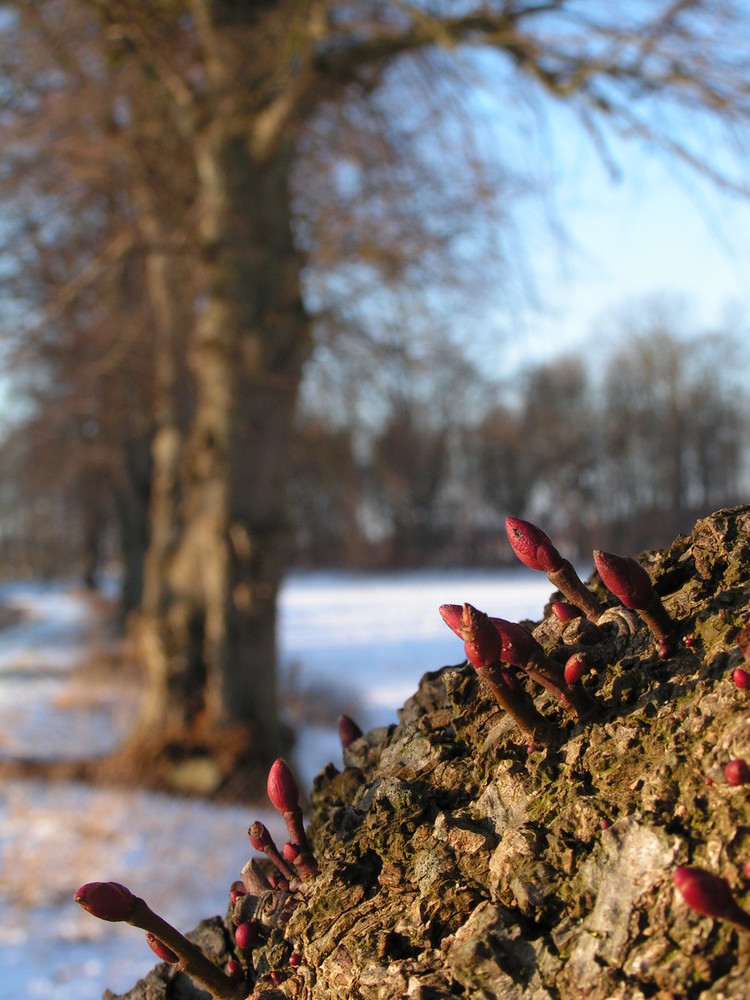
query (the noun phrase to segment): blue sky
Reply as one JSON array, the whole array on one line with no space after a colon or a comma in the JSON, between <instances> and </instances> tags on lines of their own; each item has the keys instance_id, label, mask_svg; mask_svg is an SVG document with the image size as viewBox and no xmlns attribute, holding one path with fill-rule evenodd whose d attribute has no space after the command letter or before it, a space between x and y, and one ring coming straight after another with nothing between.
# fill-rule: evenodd
<instances>
[{"instance_id":1,"label":"blue sky","mask_svg":"<svg viewBox=\"0 0 750 1000\"><path fill-rule=\"evenodd\" d=\"M534 360L587 347L597 341L597 326L601 328L606 317L624 306L659 294L685 298L695 331L721 325L730 307L739 308L750 320L750 204L718 191L711 185L629 143L618 146L617 155L623 170L621 181L613 182L593 149L573 134L556 190L557 213L573 245L565 249L540 236L529 257L546 305L541 315L529 310L525 315L526 329L515 353Z\"/></svg>"}]
</instances>

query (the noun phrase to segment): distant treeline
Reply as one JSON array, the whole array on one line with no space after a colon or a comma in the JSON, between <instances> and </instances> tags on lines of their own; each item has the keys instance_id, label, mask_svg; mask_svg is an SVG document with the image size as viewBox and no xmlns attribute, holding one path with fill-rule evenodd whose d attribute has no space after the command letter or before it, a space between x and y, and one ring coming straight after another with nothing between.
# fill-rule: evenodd
<instances>
[{"instance_id":1,"label":"distant treeline","mask_svg":"<svg viewBox=\"0 0 750 1000\"><path fill-rule=\"evenodd\" d=\"M629 553L666 544L679 533L688 531L697 516L748 499L748 390L734 378L742 369L739 346L722 334L683 340L654 320L645 330L623 337L598 368L579 357L565 357L531 368L510 387L485 392L486 405L461 411L420 402L394 408L362 449L352 427L330 427L324 419L300 415L291 496L298 564L351 566L494 565L512 559L502 524L507 513L537 521L572 557L589 558L594 546Z\"/></svg>"},{"instance_id":2,"label":"distant treeline","mask_svg":"<svg viewBox=\"0 0 750 1000\"><path fill-rule=\"evenodd\" d=\"M288 534L293 564L299 567L391 568L436 565L490 566L512 561L502 524L507 513L537 521L571 558L588 558L594 546L630 554L668 543L675 535L688 530L697 516L748 499L748 392L741 379L741 345L725 334L683 339L656 322L623 338L595 364L576 355L532 366L506 387L478 379L473 406L457 390L455 408L444 392L439 401L423 391L430 377L420 374L420 392L398 394L372 423L334 419L318 395L298 413L291 483ZM55 451L46 466L39 442L44 413L34 417L34 434L27 440L22 429L5 444L0 514L3 573L55 575L75 569L92 582L103 565L127 553L129 524L135 533L141 522L112 488L106 463L97 464L96 428L90 428L89 468L80 467L80 443L66 469L65 455ZM149 492L149 456L141 453L138 474L144 508ZM146 539L136 536L133 543L141 553Z\"/></svg>"}]
</instances>

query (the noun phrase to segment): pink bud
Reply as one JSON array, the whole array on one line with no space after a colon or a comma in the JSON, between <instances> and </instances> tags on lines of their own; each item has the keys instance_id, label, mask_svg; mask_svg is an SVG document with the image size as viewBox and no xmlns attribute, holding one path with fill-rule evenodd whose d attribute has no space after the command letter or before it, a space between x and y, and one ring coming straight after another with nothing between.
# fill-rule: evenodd
<instances>
[{"instance_id":1,"label":"pink bud","mask_svg":"<svg viewBox=\"0 0 750 1000\"><path fill-rule=\"evenodd\" d=\"M253 921L248 921L238 925L235 931L235 941L238 947L244 950L252 947L258 941L258 933L257 922Z\"/></svg>"},{"instance_id":2,"label":"pink bud","mask_svg":"<svg viewBox=\"0 0 750 1000\"><path fill-rule=\"evenodd\" d=\"M571 655L565 664L564 673L565 680L568 685L573 685L579 682L588 669L588 665L584 654L580 652Z\"/></svg>"},{"instance_id":3,"label":"pink bud","mask_svg":"<svg viewBox=\"0 0 750 1000\"><path fill-rule=\"evenodd\" d=\"M700 914L714 918L734 920L738 908L728 884L725 880L701 868L690 866L680 866L673 874L673 881L686 903Z\"/></svg>"},{"instance_id":4,"label":"pink bud","mask_svg":"<svg viewBox=\"0 0 750 1000\"><path fill-rule=\"evenodd\" d=\"M743 867L744 874L747 876L746 877L750 878L750 861L746 861Z\"/></svg>"},{"instance_id":5,"label":"pink bud","mask_svg":"<svg viewBox=\"0 0 750 1000\"><path fill-rule=\"evenodd\" d=\"M349 746L363 735L361 728L346 714L339 715L337 726L342 749L347 750Z\"/></svg>"},{"instance_id":6,"label":"pink bud","mask_svg":"<svg viewBox=\"0 0 750 1000\"><path fill-rule=\"evenodd\" d=\"M567 623L577 618L582 616L582 611L566 601L557 601L552 604L551 609L556 618L562 622Z\"/></svg>"},{"instance_id":7,"label":"pink bud","mask_svg":"<svg viewBox=\"0 0 750 1000\"><path fill-rule=\"evenodd\" d=\"M232 903L235 903L238 898L247 894L247 888L241 880L238 880L233 882L230 888L230 899Z\"/></svg>"},{"instance_id":8,"label":"pink bud","mask_svg":"<svg viewBox=\"0 0 750 1000\"><path fill-rule=\"evenodd\" d=\"M171 964L176 964L180 961L179 957L153 934L149 932L146 935L146 941L153 952L164 962Z\"/></svg>"},{"instance_id":9,"label":"pink bud","mask_svg":"<svg viewBox=\"0 0 750 1000\"><path fill-rule=\"evenodd\" d=\"M278 758L272 765L269 771L267 782L267 793L272 804L281 814L298 809L299 793L297 783L291 770L283 758Z\"/></svg>"},{"instance_id":10,"label":"pink bud","mask_svg":"<svg viewBox=\"0 0 750 1000\"><path fill-rule=\"evenodd\" d=\"M463 604L463 634L465 651L467 658L475 668L479 669L496 665L502 657L502 639L497 629L486 614L467 604Z\"/></svg>"},{"instance_id":11,"label":"pink bud","mask_svg":"<svg viewBox=\"0 0 750 1000\"><path fill-rule=\"evenodd\" d=\"M525 667L537 645L532 635L520 624L493 617L488 620L495 626L501 638L501 645L500 658L505 662L514 666Z\"/></svg>"},{"instance_id":12,"label":"pink bud","mask_svg":"<svg viewBox=\"0 0 750 1000\"><path fill-rule=\"evenodd\" d=\"M464 606L453 604L444 604L439 607L439 612L444 621L460 639L464 640Z\"/></svg>"},{"instance_id":13,"label":"pink bud","mask_svg":"<svg viewBox=\"0 0 750 1000\"><path fill-rule=\"evenodd\" d=\"M732 677L737 688L743 690L747 689L750 685L750 675L747 671L740 667L739 667L734 670Z\"/></svg>"},{"instance_id":14,"label":"pink bud","mask_svg":"<svg viewBox=\"0 0 750 1000\"><path fill-rule=\"evenodd\" d=\"M745 760L737 758L732 760L724 766L724 775L727 783L733 786L739 786L745 784L750 783L750 769Z\"/></svg>"},{"instance_id":15,"label":"pink bud","mask_svg":"<svg viewBox=\"0 0 750 1000\"><path fill-rule=\"evenodd\" d=\"M245 975L241 964L235 960L231 959L226 962L225 969L225 973L230 979L239 980L244 980Z\"/></svg>"},{"instance_id":16,"label":"pink bud","mask_svg":"<svg viewBox=\"0 0 750 1000\"><path fill-rule=\"evenodd\" d=\"M559 570L563 563L562 557L544 531L531 523L521 519L508 516L505 521L506 531L512 549L521 562L533 569L547 573L551 573Z\"/></svg>"},{"instance_id":17,"label":"pink bud","mask_svg":"<svg viewBox=\"0 0 750 1000\"><path fill-rule=\"evenodd\" d=\"M273 843L271 836L266 826L262 822L256 821L251 824L248 830L248 835L252 846L254 850L261 852Z\"/></svg>"},{"instance_id":18,"label":"pink bud","mask_svg":"<svg viewBox=\"0 0 750 1000\"><path fill-rule=\"evenodd\" d=\"M129 889L120 883L112 882L94 882L83 885L74 895L74 900L86 910L100 919L113 922L128 921L132 914L135 904L136 898Z\"/></svg>"},{"instance_id":19,"label":"pink bud","mask_svg":"<svg viewBox=\"0 0 750 1000\"><path fill-rule=\"evenodd\" d=\"M634 559L617 555L599 550L595 550L593 555L596 568L605 586L630 609L639 610L648 609L653 602L654 592L648 572Z\"/></svg>"}]
</instances>

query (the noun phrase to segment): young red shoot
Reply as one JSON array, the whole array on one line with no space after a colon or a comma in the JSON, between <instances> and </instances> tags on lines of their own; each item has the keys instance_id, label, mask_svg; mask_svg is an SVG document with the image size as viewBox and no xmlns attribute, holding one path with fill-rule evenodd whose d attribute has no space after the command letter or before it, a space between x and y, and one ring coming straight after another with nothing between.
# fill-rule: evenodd
<instances>
[{"instance_id":1,"label":"young red shoot","mask_svg":"<svg viewBox=\"0 0 750 1000\"><path fill-rule=\"evenodd\" d=\"M294 879L296 872L289 866L281 855L266 826L262 822L256 821L249 828L248 833L252 847L257 851L265 854L283 877L289 880Z\"/></svg>"},{"instance_id":2,"label":"young red shoot","mask_svg":"<svg viewBox=\"0 0 750 1000\"><path fill-rule=\"evenodd\" d=\"M239 924L235 931L235 941L238 947L244 950L252 948L257 942L259 937L257 923L253 921L249 921Z\"/></svg>"},{"instance_id":3,"label":"young red shoot","mask_svg":"<svg viewBox=\"0 0 750 1000\"><path fill-rule=\"evenodd\" d=\"M566 624L575 619L581 617L582 611L570 603L565 601L555 601L551 606L552 613L558 620Z\"/></svg>"},{"instance_id":4,"label":"young red shoot","mask_svg":"<svg viewBox=\"0 0 750 1000\"><path fill-rule=\"evenodd\" d=\"M466 657L476 670L479 677L492 693L498 705L512 716L522 731L532 735L543 730L545 725L543 717L538 713L531 700L521 686L510 682L502 665L503 640L495 624L487 615L468 604L462 605L442 605L439 610L446 624L463 640Z\"/></svg>"},{"instance_id":5,"label":"young red shoot","mask_svg":"<svg viewBox=\"0 0 750 1000\"><path fill-rule=\"evenodd\" d=\"M750 930L750 915L738 905L732 894L729 884L723 879L701 868L692 866L680 866L673 874L674 883L687 905L702 915L727 921L744 930Z\"/></svg>"},{"instance_id":6,"label":"young red shoot","mask_svg":"<svg viewBox=\"0 0 750 1000\"><path fill-rule=\"evenodd\" d=\"M605 586L628 608L636 611L645 622L659 644L659 654L663 659L669 654L676 625L669 616L651 582L648 572L636 560L595 549L593 555L596 568Z\"/></svg>"},{"instance_id":7,"label":"young red shoot","mask_svg":"<svg viewBox=\"0 0 750 1000\"><path fill-rule=\"evenodd\" d=\"M566 662L564 669L564 677L567 684L572 686L578 683L588 670L588 666L585 654L580 651L571 655Z\"/></svg>"},{"instance_id":8,"label":"young red shoot","mask_svg":"<svg viewBox=\"0 0 750 1000\"><path fill-rule=\"evenodd\" d=\"M267 791L272 804L282 815L292 842L299 848L300 854L299 859L295 866L302 880L318 872L318 867L312 852L304 829L302 811L299 805L299 793L297 783L288 765L282 758L278 758L270 768L267 781Z\"/></svg>"},{"instance_id":9,"label":"young red shoot","mask_svg":"<svg viewBox=\"0 0 750 1000\"><path fill-rule=\"evenodd\" d=\"M91 882L80 887L74 895L74 900L88 912L100 919L112 922L129 922L137 899L128 888L118 882Z\"/></svg>"},{"instance_id":10,"label":"young red shoot","mask_svg":"<svg viewBox=\"0 0 750 1000\"><path fill-rule=\"evenodd\" d=\"M563 558L544 531L528 521L508 516L505 523L507 536L515 554L523 563L531 568L545 573L550 581L564 596L569 603L580 609L589 620L595 622L604 610L593 594L580 579L575 569L569 561Z\"/></svg>"},{"instance_id":11,"label":"young red shoot","mask_svg":"<svg viewBox=\"0 0 750 1000\"><path fill-rule=\"evenodd\" d=\"M750 768L744 759L737 758L730 761L724 766L724 775L728 784L735 787L750 783Z\"/></svg>"},{"instance_id":12,"label":"young red shoot","mask_svg":"<svg viewBox=\"0 0 750 1000\"><path fill-rule=\"evenodd\" d=\"M750 674L745 669L738 667L733 672L733 680L736 687L741 690L744 690L750 687Z\"/></svg>"},{"instance_id":13,"label":"young red shoot","mask_svg":"<svg viewBox=\"0 0 750 1000\"><path fill-rule=\"evenodd\" d=\"M170 949L165 946L155 935L149 932L145 935L147 943L156 956L162 961L171 964L178 964L180 960L178 956Z\"/></svg>"},{"instance_id":14,"label":"young red shoot","mask_svg":"<svg viewBox=\"0 0 750 1000\"><path fill-rule=\"evenodd\" d=\"M347 714L343 714L338 717L337 727L340 740L343 750L347 750L349 746L363 735L361 728Z\"/></svg>"},{"instance_id":15,"label":"young red shoot","mask_svg":"<svg viewBox=\"0 0 750 1000\"><path fill-rule=\"evenodd\" d=\"M74 900L91 914L107 921L126 922L147 932L171 958L172 963L179 962L184 971L209 993L216 1000L242 1000L246 995L246 989L239 987L225 973L206 958L202 951L162 918L151 910L142 898L135 896L127 887L115 882L92 882L84 885L74 894Z\"/></svg>"},{"instance_id":16,"label":"young red shoot","mask_svg":"<svg viewBox=\"0 0 750 1000\"><path fill-rule=\"evenodd\" d=\"M579 718L589 714L593 706L588 697L582 689L572 690L565 681L562 668L557 662L546 656L542 647L526 629L519 624L493 617L489 619L499 632L502 642L501 658L505 662L523 669L529 676L548 690L568 708L572 708Z\"/></svg>"}]
</instances>

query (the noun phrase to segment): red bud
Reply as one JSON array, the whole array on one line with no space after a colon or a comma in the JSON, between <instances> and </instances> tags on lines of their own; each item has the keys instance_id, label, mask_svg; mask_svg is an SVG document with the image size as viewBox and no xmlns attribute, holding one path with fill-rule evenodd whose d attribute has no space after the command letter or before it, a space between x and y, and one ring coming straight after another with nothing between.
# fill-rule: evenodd
<instances>
[{"instance_id":1,"label":"red bud","mask_svg":"<svg viewBox=\"0 0 750 1000\"><path fill-rule=\"evenodd\" d=\"M176 964L180 961L179 957L153 934L149 932L146 935L146 941L153 952L164 962L171 964Z\"/></svg>"},{"instance_id":2,"label":"red bud","mask_svg":"<svg viewBox=\"0 0 750 1000\"><path fill-rule=\"evenodd\" d=\"M492 617L490 621L495 627L500 635L502 644L500 657L503 661L514 666L523 667L527 664L537 644L529 632L520 624Z\"/></svg>"},{"instance_id":3,"label":"red bud","mask_svg":"<svg viewBox=\"0 0 750 1000\"><path fill-rule=\"evenodd\" d=\"M258 941L258 931L257 922L253 921L248 921L238 925L235 931L235 941L238 947L244 950L252 947Z\"/></svg>"},{"instance_id":4,"label":"red bud","mask_svg":"<svg viewBox=\"0 0 750 1000\"><path fill-rule=\"evenodd\" d=\"M240 963L235 960L231 959L226 962L225 969L225 973L230 979L239 980L244 980L245 976L243 969Z\"/></svg>"},{"instance_id":5,"label":"red bud","mask_svg":"<svg viewBox=\"0 0 750 1000\"><path fill-rule=\"evenodd\" d=\"M278 758L272 765L269 771L267 782L267 792L273 806L282 814L299 808L299 792L297 783L291 770L283 758Z\"/></svg>"},{"instance_id":6,"label":"red bud","mask_svg":"<svg viewBox=\"0 0 750 1000\"><path fill-rule=\"evenodd\" d=\"M723 879L701 868L689 866L680 866L673 874L674 883L685 901L690 907L703 915L715 918L734 920L739 906L734 899L728 883Z\"/></svg>"},{"instance_id":7,"label":"red bud","mask_svg":"<svg viewBox=\"0 0 750 1000\"><path fill-rule=\"evenodd\" d=\"M570 656L565 665L564 672L565 681L569 685L573 685L579 682L584 674L587 672L588 666L585 655L579 652Z\"/></svg>"},{"instance_id":8,"label":"red bud","mask_svg":"<svg viewBox=\"0 0 750 1000\"><path fill-rule=\"evenodd\" d=\"M596 568L605 586L630 609L639 610L648 609L654 600L654 591L648 572L634 559L617 555L599 550L595 550L593 555Z\"/></svg>"},{"instance_id":9,"label":"red bud","mask_svg":"<svg viewBox=\"0 0 750 1000\"><path fill-rule=\"evenodd\" d=\"M288 842L283 845L282 852L284 858L291 863L293 863L300 857L300 851L297 845Z\"/></svg>"},{"instance_id":10,"label":"red bud","mask_svg":"<svg viewBox=\"0 0 750 1000\"><path fill-rule=\"evenodd\" d=\"M235 880L230 887L230 899L232 903L235 903L238 898L247 894L247 888L241 880Z\"/></svg>"},{"instance_id":11,"label":"red bud","mask_svg":"<svg viewBox=\"0 0 750 1000\"><path fill-rule=\"evenodd\" d=\"M727 782L733 786L739 786L745 784L750 783L750 769L744 759L732 759L724 768L724 775Z\"/></svg>"},{"instance_id":12,"label":"red bud","mask_svg":"<svg viewBox=\"0 0 750 1000\"><path fill-rule=\"evenodd\" d=\"M531 523L521 519L508 516L505 521L506 531L512 549L521 562L533 569L548 573L557 571L563 565L563 560L560 554L544 531Z\"/></svg>"},{"instance_id":13,"label":"red bud","mask_svg":"<svg viewBox=\"0 0 750 1000\"><path fill-rule=\"evenodd\" d=\"M453 604L445 604L440 606L439 612L444 621L454 632L460 639L465 639L464 610L464 606Z\"/></svg>"},{"instance_id":14,"label":"red bud","mask_svg":"<svg viewBox=\"0 0 750 1000\"><path fill-rule=\"evenodd\" d=\"M248 835L253 849L262 853L265 848L273 844L271 836L265 825L261 822L255 820L248 829Z\"/></svg>"},{"instance_id":15,"label":"red bud","mask_svg":"<svg viewBox=\"0 0 750 1000\"><path fill-rule=\"evenodd\" d=\"M577 618L582 616L582 611L566 601L557 601L552 604L551 609L556 618L562 622L567 623Z\"/></svg>"},{"instance_id":16,"label":"red bud","mask_svg":"<svg viewBox=\"0 0 750 1000\"><path fill-rule=\"evenodd\" d=\"M742 690L747 689L750 685L750 674L740 666L733 671L733 680L737 688Z\"/></svg>"},{"instance_id":17,"label":"red bud","mask_svg":"<svg viewBox=\"0 0 750 1000\"><path fill-rule=\"evenodd\" d=\"M481 668L493 666L501 660L503 643L501 636L497 629L486 614L477 610L472 605L464 604L465 636L465 650L467 658L475 668Z\"/></svg>"},{"instance_id":18,"label":"red bud","mask_svg":"<svg viewBox=\"0 0 750 1000\"><path fill-rule=\"evenodd\" d=\"M132 914L136 899L132 892L122 884L114 882L94 882L83 885L74 895L74 900L86 910L100 919L113 922L128 921Z\"/></svg>"},{"instance_id":19,"label":"red bud","mask_svg":"<svg viewBox=\"0 0 750 1000\"><path fill-rule=\"evenodd\" d=\"M352 743L363 735L361 728L346 714L339 715L337 726L342 749L347 750Z\"/></svg>"}]
</instances>

